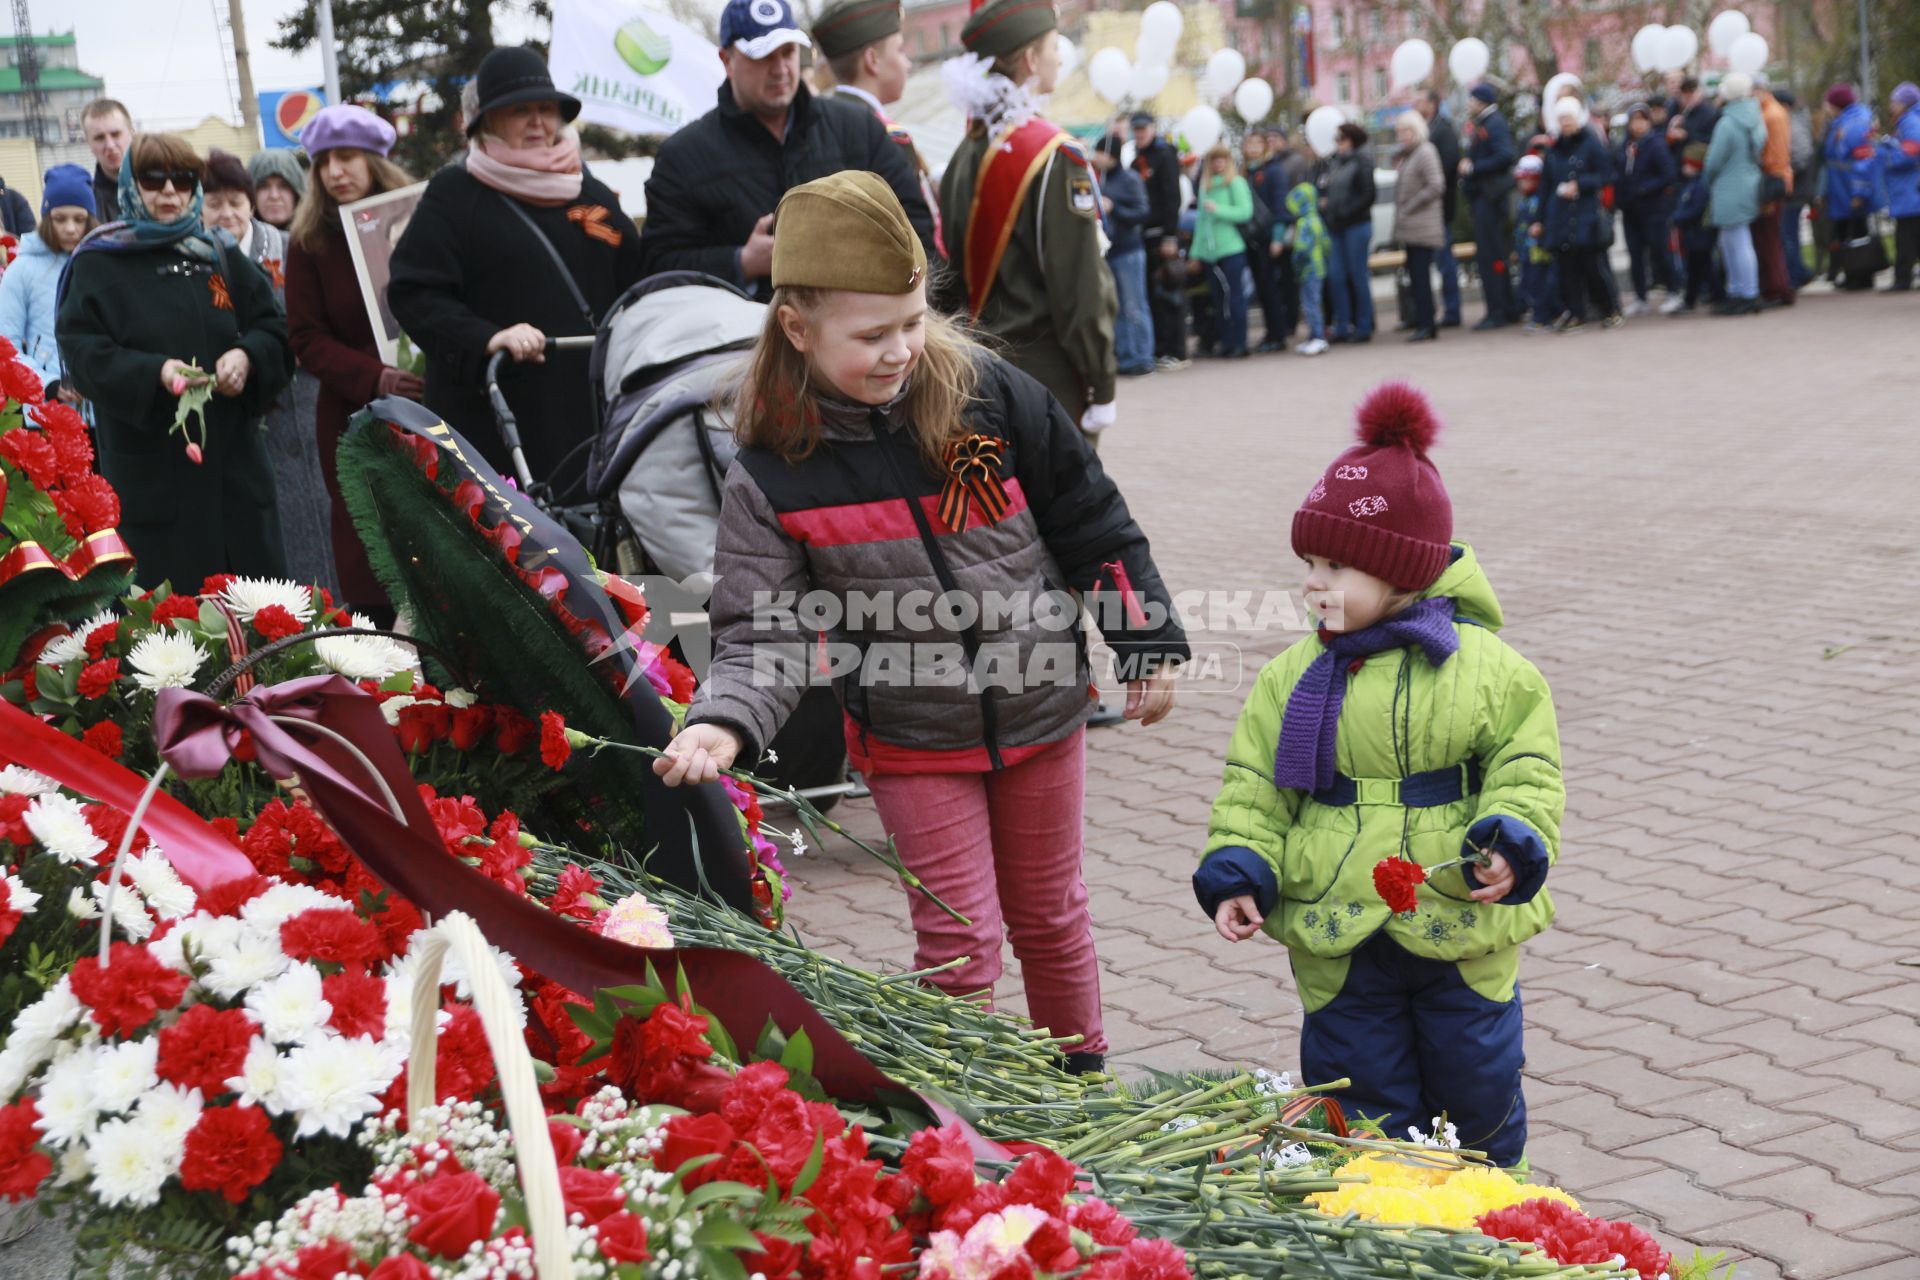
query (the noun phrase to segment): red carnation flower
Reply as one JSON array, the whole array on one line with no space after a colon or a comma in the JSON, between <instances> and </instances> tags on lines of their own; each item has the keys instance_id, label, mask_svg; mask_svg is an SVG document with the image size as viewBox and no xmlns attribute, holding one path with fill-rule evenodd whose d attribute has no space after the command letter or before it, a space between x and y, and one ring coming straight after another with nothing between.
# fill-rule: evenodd
<instances>
[{"instance_id":1,"label":"red carnation flower","mask_svg":"<svg viewBox=\"0 0 1920 1280\"><path fill-rule=\"evenodd\" d=\"M78 681L78 692L83 699L93 699L101 697L110 692L119 677L119 660L114 657L90 663L81 671Z\"/></svg>"},{"instance_id":2,"label":"red carnation flower","mask_svg":"<svg viewBox=\"0 0 1920 1280\"><path fill-rule=\"evenodd\" d=\"M702 1115L683 1114L674 1116L665 1123L662 1145L654 1160L656 1167L667 1172L674 1172L693 1159L707 1155L722 1156L731 1148L736 1139L735 1131L719 1115L710 1113ZM681 1185L685 1190L690 1190L719 1176L721 1160L712 1160L686 1173Z\"/></svg>"},{"instance_id":3,"label":"red carnation flower","mask_svg":"<svg viewBox=\"0 0 1920 1280\"><path fill-rule=\"evenodd\" d=\"M345 1037L367 1036L378 1040L384 1033L387 1007L385 982L355 967L322 979L323 995L331 1007L330 1028Z\"/></svg>"},{"instance_id":4,"label":"red carnation flower","mask_svg":"<svg viewBox=\"0 0 1920 1280\"><path fill-rule=\"evenodd\" d=\"M252 619L252 626L269 643L300 633L304 629L299 620L284 606L277 604L269 604L257 610Z\"/></svg>"},{"instance_id":5,"label":"red carnation flower","mask_svg":"<svg viewBox=\"0 0 1920 1280\"><path fill-rule=\"evenodd\" d=\"M497 750L504 755L516 755L526 750L533 742L539 730L539 724L511 707L495 707L495 719L498 731L496 742Z\"/></svg>"},{"instance_id":6,"label":"red carnation flower","mask_svg":"<svg viewBox=\"0 0 1920 1280\"><path fill-rule=\"evenodd\" d=\"M35 406L31 411L32 418L43 427L56 455L58 471L62 483L69 486L88 477L94 460L94 453L85 422L73 408L58 401Z\"/></svg>"},{"instance_id":7,"label":"red carnation flower","mask_svg":"<svg viewBox=\"0 0 1920 1280\"><path fill-rule=\"evenodd\" d=\"M200 895L197 903L198 909L214 916L237 916L246 903L266 892L272 882L260 875L254 874L221 882L210 888Z\"/></svg>"},{"instance_id":8,"label":"red carnation flower","mask_svg":"<svg viewBox=\"0 0 1920 1280\"><path fill-rule=\"evenodd\" d=\"M119 631L119 621L115 620L101 624L88 632L83 642L87 658L91 661L98 661L104 657L106 648L117 640Z\"/></svg>"},{"instance_id":9,"label":"red carnation flower","mask_svg":"<svg viewBox=\"0 0 1920 1280\"><path fill-rule=\"evenodd\" d=\"M1418 906L1417 888L1426 881L1425 869L1413 862L1393 857L1377 863L1373 870L1373 879L1377 892L1394 913L1412 913Z\"/></svg>"},{"instance_id":10,"label":"red carnation flower","mask_svg":"<svg viewBox=\"0 0 1920 1280\"><path fill-rule=\"evenodd\" d=\"M17 845L25 846L33 842L33 834L24 821L24 814L34 800L30 795L0 795L0 838Z\"/></svg>"},{"instance_id":11,"label":"red carnation flower","mask_svg":"<svg viewBox=\"0 0 1920 1280\"><path fill-rule=\"evenodd\" d=\"M4 945L7 940L17 928L24 916L23 911L13 909L11 905L12 890L7 881L0 878L0 945Z\"/></svg>"},{"instance_id":12,"label":"red carnation flower","mask_svg":"<svg viewBox=\"0 0 1920 1280\"><path fill-rule=\"evenodd\" d=\"M61 517L70 536L78 540L90 533L113 528L120 520L120 505L117 493L104 478L95 473L70 482L51 495L56 511Z\"/></svg>"},{"instance_id":13,"label":"red carnation flower","mask_svg":"<svg viewBox=\"0 0 1920 1280\"><path fill-rule=\"evenodd\" d=\"M24 428L17 428L0 434L0 456L23 472L31 484L42 490L51 490L58 483L58 459L54 449L41 431ZM0 370L16 366L0 365Z\"/></svg>"},{"instance_id":14,"label":"red carnation flower","mask_svg":"<svg viewBox=\"0 0 1920 1280\"><path fill-rule=\"evenodd\" d=\"M947 1124L935 1129L923 1129L915 1133L901 1162L901 1172L914 1181L934 1205L943 1206L963 1199L972 1194L976 1183L974 1158L968 1142L958 1125Z\"/></svg>"},{"instance_id":15,"label":"red carnation flower","mask_svg":"<svg viewBox=\"0 0 1920 1280\"><path fill-rule=\"evenodd\" d=\"M413 1220L408 1235L409 1241L435 1255L451 1259L461 1258L474 1243L491 1237L500 1204L500 1195L479 1175L469 1172L440 1175L415 1185L405 1195L406 1207Z\"/></svg>"},{"instance_id":16,"label":"red carnation flower","mask_svg":"<svg viewBox=\"0 0 1920 1280\"><path fill-rule=\"evenodd\" d=\"M154 627L166 629L172 621L181 620L197 621L199 614L199 603L194 597L181 593L174 593L156 605L152 619Z\"/></svg>"},{"instance_id":17,"label":"red carnation flower","mask_svg":"<svg viewBox=\"0 0 1920 1280\"><path fill-rule=\"evenodd\" d=\"M648 1239L644 1220L624 1209L599 1220L597 1236L601 1254L607 1261L615 1263L641 1263L649 1260Z\"/></svg>"},{"instance_id":18,"label":"red carnation flower","mask_svg":"<svg viewBox=\"0 0 1920 1280\"><path fill-rule=\"evenodd\" d=\"M198 595L204 598L221 596L236 579L235 575L229 574L214 574L203 579Z\"/></svg>"},{"instance_id":19,"label":"red carnation flower","mask_svg":"<svg viewBox=\"0 0 1920 1280\"><path fill-rule=\"evenodd\" d=\"M243 1010L217 1010L207 1005L194 1005L172 1026L160 1032L158 1039L157 1070L160 1077L187 1089L199 1089L208 1099L227 1091L227 1080L241 1074L251 1039L259 1029Z\"/></svg>"},{"instance_id":20,"label":"red carnation flower","mask_svg":"<svg viewBox=\"0 0 1920 1280\"><path fill-rule=\"evenodd\" d=\"M1043 1149L1025 1156L1005 1182L1010 1204L1023 1204L1057 1213L1074 1187L1079 1171L1075 1165L1051 1150Z\"/></svg>"},{"instance_id":21,"label":"red carnation flower","mask_svg":"<svg viewBox=\"0 0 1920 1280\"><path fill-rule=\"evenodd\" d=\"M0 387L3 387L8 397L25 405L37 405L44 401L44 387L39 376L17 360L9 360L0 364Z\"/></svg>"},{"instance_id":22,"label":"red carnation flower","mask_svg":"<svg viewBox=\"0 0 1920 1280\"><path fill-rule=\"evenodd\" d=\"M71 990L89 1009L104 1035L125 1037L141 1029L161 1011L176 1007L190 983L187 975L166 968L143 946L117 941L110 948L108 965L102 966L96 954L83 955L71 972Z\"/></svg>"},{"instance_id":23,"label":"red carnation flower","mask_svg":"<svg viewBox=\"0 0 1920 1280\"><path fill-rule=\"evenodd\" d=\"M283 1151L264 1111L252 1105L206 1107L186 1139L180 1179L185 1190L217 1191L230 1203L240 1203L254 1188L265 1182L279 1164Z\"/></svg>"},{"instance_id":24,"label":"red carnation flower","mask_svg":"<svg viewBox=\"0 0 1920 1280\"><path fill-rule=\"evenodd\" d=\"M570 864L560 873L554 894L548 901L548 909L555 914L582 920L592 920L598 909L585 901L586 897L597 896L602 884L590 872L574 864Z\"/></svg>"},{"instance_id":25,"label":"red carnation flower","mask_svg":"<svg viewBox=\"0 0 1920 1280\"><path fill-rule=\"evenodd\" d=\"M119 725L110 721L104 721L87 729L81 738L84 745L111 759L119 759L124 749L123 732Z\"/></svg>"},{"instance_id":26,"label":"red carnation flower","mask_svg":"<svg viewBox=\"0 0 1920 1280\"><path fill-rule=\"evenodd\" d=\"M558 771L564 768L571 754L572 749L566 738L566 726L564 720L557 712L545 711L540 716L540 751L542 760L550 769Z\"/></svg>"},{"instance_id":27,"label":"red carnation flower","mask_svg":"<svg viewBox=\"0 0 1920 1280\"><path fill-rule=\"evenodd\" d=\"M351 910L343 908L311 908L291 917L282 924L280 934L282 949L291 959L319 961L346 966L375 964L382 958L383 946L378 930Z\"/></svg>"},{"instance_id":28,"label":"red carnation flower","mask_svg":"<svg viewBox=\"0 0 1920 1280\"><path fill-rule=\"evenodd\" d=\"M37 1107L33 1098L29 1097L13 1105L0 1107L0 1196L17 1203L33 1197L43 1182L51 1175L53 1167L50 1157L38 1148Z\"/></svg>"}]
</instances>

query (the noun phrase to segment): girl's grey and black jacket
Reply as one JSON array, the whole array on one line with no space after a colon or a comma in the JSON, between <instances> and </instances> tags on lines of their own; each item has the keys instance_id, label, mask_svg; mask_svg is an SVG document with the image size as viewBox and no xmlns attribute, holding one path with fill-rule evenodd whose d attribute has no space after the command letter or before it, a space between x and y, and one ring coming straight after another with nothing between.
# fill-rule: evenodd
<instances>
[{"instance_id":1,"label":"girl's grey and black jacket","mask_svg":"<svg viewBox=\"0 0 1920 1280\"><path fill-rule=\"evenodd\" d=\"M1189 649L1141 530L1079 431L1038 382L989 355L969 416L969 431L1001 441L1006 514L991 521L975 502L962 532L949 532L938 516L942 479L928 472L901 403L875 408L821 400L825 443L794 464L762 448L743 448L727 476L718 532L711 617L715 660L686 721L722 724L742 735L742 761L753 762L785 720L823 657L841 669L833 681L845 713L849 761L864 773L980 772L1011 765L1072 734L1091 713L1091 674L1073 593L1090 605L1125 679L1143 677L1153 663L1185 660ZM810 592L841 603L825 618L794 608ZM929 604L945 592L962 605L957 617Z\"/></svg>"}]
</instances>

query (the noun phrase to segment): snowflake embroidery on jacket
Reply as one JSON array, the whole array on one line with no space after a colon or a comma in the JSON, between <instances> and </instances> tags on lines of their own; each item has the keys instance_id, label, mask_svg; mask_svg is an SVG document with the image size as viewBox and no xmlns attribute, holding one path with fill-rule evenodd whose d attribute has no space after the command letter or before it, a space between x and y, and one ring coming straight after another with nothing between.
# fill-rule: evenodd
<instances>
[{"instance_id":1,"label":"snowflake embroidery on jacket","mask_svg":"<svg viewBox=\"0 0 1920 1280\"><path fill-rule=\"evenodd\" d=\"M1306 504L1310 505L1319 502L1326 494L1324 477L1316 481L1306 498Z\"/></svg>"},{"instance_id":2,"label":"snowflake embroidery on jacket","mask_svg":"<svg viewBox=\"0 0 1920 1280\"><path fill-rule=\"evenodd\" d=\"M1386 513L1388 509L1388 503L1384 496L1375 495L1356 500L1349 504L1349 510L1356 517L1368 517Z\"/></svg>"},{"instance_id":3,"label":"snowflake embroidery on jacket","mask_svg":"<svg viewBox=\"0 0 1920 1280\"><path fill-rule=\"evenodd\" d=\"M1367 466L1350 464L1339 467L1335 473L1335 478L1341 480L1365 480L1369 474Z\"/></svg>"},{"instance_id":4,"label":"snowflake embroidery on jacket","mask_svg":"<svg viewBox=\"0 0 1920 1280\"><path fill-rule=\"evenodd\" d=\"M210 274L209 281L212 304L216 309L233 311L234 307L227 283L219 272Z\"/></svg>"}]
</instances>

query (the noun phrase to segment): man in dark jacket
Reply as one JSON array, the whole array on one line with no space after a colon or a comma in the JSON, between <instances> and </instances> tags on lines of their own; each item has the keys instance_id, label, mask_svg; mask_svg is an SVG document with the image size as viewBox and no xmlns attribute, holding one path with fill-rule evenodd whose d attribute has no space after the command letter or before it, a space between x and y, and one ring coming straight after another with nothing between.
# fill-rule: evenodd
<instances>
[{"instance_id":1,"label":"man in dark jacket","mask_svg":"<svg viewBox=\"0 0 1920 1280\"><path fill-rule=\"evenodd\" d=\"M1452 251L1453 231L1457 210L1461 148L1459 136L1450 118L1443 112L1441 94L1430 89L1420 99L1416 107L1428 123L1428 137L1437 150L1445 183L1442 210L1444 240L1434 259L1441 276L1442 310L1440 328L1457 327L1461 324L1461 302L1458 267Z\"/></svg>"},{"instance_id":2,"label":"man in dark jacket","mask_svg":"<svg viewBox=\"0 0 1920 1280\"><path fill-rule=\"evenodd\" d=\"M1115 354L1118 372L1123 376L1138 376L1154 372L1154 347L1151 311L1147 294L1147 250L1142 232L1150 211L1145 185L1131 169L1119 163L1120 138L1111 132L1090 157L1101 180L1101 222L1111 244L1105 256L1115 281L1118 305L1115 327Z\"/></svg>"},{"instance_id":3,"label":"man in dark jacket","mask_svg":"<svg viewBox=\"0 0 1920 1280\"><path fill-rule=\"evenodd\" d=\"M1149 202L1149 217L1143 232L1150 246L1156 238L1177 236L1181 209L1180 162L1176 150L1158 136L1154 117L1145 113L1137 113L1131 119L1135 148L1133 168L1145 185Z\"/></svg>"},{"instance_id":4,"label":"man in dark jacket","mask_svg":"<svg viewBox=\"0 0 1920 1280\"><path fill-rule=\"evenodd\" d=\"M1709 144L1718 114L1712 99L1705 93L1697 77L1689 76L1680 81L1679 109L1668 122L1666 140L1670 154L1679 154L1691 143Z\"/></svg>"},{"instance_id":5,"label":"man in dark jacket","mask_svg":"<svg viewBox=\"0 0 1920 1280\"><path fill-rule=\"evenodd\" d=\"M1499 110L1496 89L1483 81L1470 92L1476 112L1467 129L1467 155L1458 163L1462 191L1471 202L1477 264L1487 304L1485 317L1474 327L1479 330L1497 329L1520 319L1514 300L1507 255L1510 245L1509 204L1513 186L1512 168L1518 156L1511 129Z\"/></svg>"},{"instance_id":6,"label":"man in dark jacket","mask_svg":"<svg viewBox=\"0 0 1920 1280\"><path fill-rule=\"evenodd\" d=\"M1615 190L1630 258L1631 277L1636 299L1625 314L1644 315L1650 310L1648 295L1650 283L1671 294L1675 291L1675 269L1669 245L1670 216L1677 178L1676 165L1663 137L1652 130L1652 113L1645 103L1636 103L1629 109L1627 133L1616 154L1614 176Z\"/></svg>"},{"instance_id":7,"label":"man in dark jacket","mask_svg":"<svg viewBox=\"0 0 1920 1280\"><path fill-rule=\"evenodd\" d=\"M856 103L813 95L800 76L798 50L811 44L786 0L729 0L721 19L721 57L728 71L715 109L673 134L663 145L646 188L648 215L639 241L644 274L677 269L701 271L765 295L771 266L773 212L783 194L793 186L849 169L875 171L894 190L932 261L936 261L932 213L906 156L871 111Z\"/></svg>"},{"instance_id":8,"label":"man in dark jacket","mask_svg":"<svg viewBox=\"0 0 1920 1280\"><path fill-rule=\"evenodd\" d=\"M103 223L119 220L119 169L134 134L130 117L123 104L114 99L102 98L89 103L82 111L83 131L89 147L96 160L93 181L98 219Z\"/></svg>"},{"instance_id":9,"label":"man in dark jacket","mask_svg":"<svg viewBox=\"0 0 1920 1280\"><path fill-rule=\"evenodd\" d=\"M1282 208L1290 188L1285 185L1285 167L1281 153L1273 149L1274 140L1271 130L1250 131L1243 142L1244 174L1255 199L1255 218L1240 228L1247 247L1246 256L1265 325L1265 336L1257 349L1262 352L1281 352L1297 321L1292 309L1298 303L1291 282L1290 261L1283 276L1283 259L1276 259L1267 249L1271 241L1275 211Z\"/></svg>"},{"instance_id":10,"label":"man in dark jacket","mask_svg":"<svg viewBox=\"0 0 1920 1280\"><path fill-rule=\"evenodd\" d=\"M4 179L0 177L0 227L18 239L32 232L38 224L31 205L21 193L7 186Z\"/></svg>"}]
</instances>

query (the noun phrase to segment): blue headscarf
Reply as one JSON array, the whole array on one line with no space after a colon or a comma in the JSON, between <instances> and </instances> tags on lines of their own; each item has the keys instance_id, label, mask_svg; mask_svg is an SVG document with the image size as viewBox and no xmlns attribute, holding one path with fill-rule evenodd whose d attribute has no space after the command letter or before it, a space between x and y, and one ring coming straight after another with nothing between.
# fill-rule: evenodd
<instances>
[{"instance_id":1,"label":"blue headscarf","mask_svg":"<svg viewBox=\"0 0 1920 1280\"><path fill-rule=\"evenodd\" d=\"M216 237L221 237L228 248L237 250L237 243L224 231L203 226L204 184L196 182L189 206L177 220L162 222L152 217L145 207L136 184L131 156L121 164L118 193L120 220L104 224L88 234L65 262L56 289L56 308L65 297L74 262L84 253L94 251L121 253L172 247L187 256L218 264L220 257Z\"/></svg>"}]
</instances>

